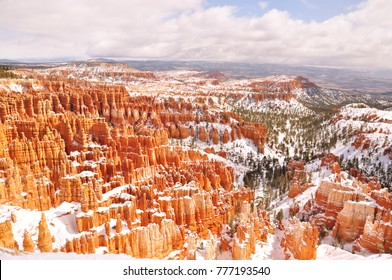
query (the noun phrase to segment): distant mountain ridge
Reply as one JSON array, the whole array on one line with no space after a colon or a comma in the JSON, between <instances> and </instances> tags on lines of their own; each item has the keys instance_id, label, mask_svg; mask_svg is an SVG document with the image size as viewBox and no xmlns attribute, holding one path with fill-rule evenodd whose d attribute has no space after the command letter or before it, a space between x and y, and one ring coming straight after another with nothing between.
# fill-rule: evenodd
<instances>
[{"instance_id":1,"label":"distant mountain ridge","mask_svg":"<svg viewBox=\"0 0 392 280\"><path fill-rule=\"evenodd\" d=\"M294 75L303 76L308 78L321 86L330 88L380 94L391 95L392 83L392 70L352 69L324 67L320 66L302 66L278 64L265 64L224 62L196 61L175 61L153 60L134 60L103 58L93 58L83 61L88 62L121 63L125 63L136 69L148 71L190 70L205 71L205 72L218 71L229 77L242 78L247 78L276 75ZM0 64L13 65L41 65L45 64L50 65L70 63L72 59L66 59L38 60L34 61L30 60L16 60L0 59ZM74 62L80 62L84 60L74 60Z\"/></svg>"},{"instance_id":2,"label":"distant mountain ridge","mask_svg":"<svg viewBox=\"0 0 392 280\"><path fill-rule=\"evenodd\" d=\"M381 98L386 96L382 96L376 95L354 91L341 90L325 88L316 86L316 87L306 88L299 92L298 96L298 100L307 107L314 108L320 107L327 108L340 107L347 104L354 103L362 103L379 108L387 108L392 106L392 102L386 98Z\"/></svg>"}]
</instances>

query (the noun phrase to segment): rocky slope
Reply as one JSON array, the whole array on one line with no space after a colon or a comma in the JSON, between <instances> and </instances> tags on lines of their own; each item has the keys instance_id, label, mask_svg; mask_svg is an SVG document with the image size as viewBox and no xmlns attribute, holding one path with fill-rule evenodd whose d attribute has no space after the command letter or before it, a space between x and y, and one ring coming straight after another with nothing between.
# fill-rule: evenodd
<instances>
[{"instance_id":1,"label":"rocky slope","mask_svg":"<svg viewBox=\"0 0 392 280\"><path fill-rule=\"evenodd\" d=\"M243 80L228 79L220 72L201 73L193 71L143 72L125 65L91 62L79 62L57 67L38 69L18 69L17 74L25 79L0 79L0 246L25 253L54 252L85 254L125 254L134 258L199 259L249 259L262 258L317 259L318 243L336 242L350 244L350 250L358 252L389 253L391 240L391 194L381 186L377 178L366 176L357 169L345 171L338 156L319 153L319 172L313 169L314 162L309 163L291 159L294 148L286 152L273 144L275 124L250 120L243 112L299 114L309 118L316 116L315 112L301 103L304 93L318 87L304 77L277 76ZM376 149L381 136L386 142L376 152L383 157L386 169L389 162L389 115L385 113L359 114L361 108L345 106L329 120L341 138L351 120L355 125L354 132L345 139L352 149ZM277 139L289 144L291 140L281 132ZM270 255L266 254L272 244L279 244ZM287 211L278 219L276 214L281 208ZM379 122L385 124L381 129L374 130ZM287 122L275 126L289 127L291 123ZM345 153L343 159L351 159Z\"/></svg>"},{"instance_id":2,"label":"rocky slope","mask_svg":"<svg viewBox=\"0 0 392 280\"><path fill-rule=\"evenodd\" d=\"M320 170L315 173L318 177L317 182L313 187L298 194L292 198L298 205L298 211L294 215L317 226L320 233L319 237L322 243L328 244L358 253L362 254L367 253L390 253L391 236L390 235L391 228L390 217L392 213L392 197L386 188L382 189L376 177L367 177L362 174L356 169L351 169L350 172L341 171L336 157L329 155L319 162L319 166ZM308 197L311 192L311 198Z\"/></svg>"},{"instance_id":3,"label":"rocky slope","mask_svg":"<svg viewBox=\"0 0 392 280\"><path fill-rule=\"evenodd\" d=\"M209 158L209 152L180 147L175 141L191 138L201 142L226 143L241 139L252 141L259 152L263 152L267 128L261 124L246 123L237 115L224 111L217 97L202 93L188 95L191 84L174 88L171 80L160 89L152 88L155 84L154 74L137 71L121 66L78 64L30 73L35 74L35 79L1 81L0 109L1 129L1 187L2 246L23 251L94 253L125 253L137 258L188 258L192 241L198 247L206 240L212 240L206 250L210 258L216 258L218 241L228 225L236 226L233 221L242 216L236 231L223 235L227 243L226 248L234 258L250 258L258 240L265 241L272 230L270 219L261 209L253 210L249 207L254 195L251 190L235 186L234 169L222 161ZM110 77L121 80L121 86L91 81L97 79L106 81ZM133 85L135 81L149 83L142 86ZM65 230L57 227L60 222L65 222ZM39 218L33 210L43 211ZM243 252L242 243L249 244ZM28 215L35 216L27 222ZM246 236L251 233L251 243ZM145 90L141 95L136 90ZM11 215L17 218L11 222Z\"/></svg>"}]
</instances>

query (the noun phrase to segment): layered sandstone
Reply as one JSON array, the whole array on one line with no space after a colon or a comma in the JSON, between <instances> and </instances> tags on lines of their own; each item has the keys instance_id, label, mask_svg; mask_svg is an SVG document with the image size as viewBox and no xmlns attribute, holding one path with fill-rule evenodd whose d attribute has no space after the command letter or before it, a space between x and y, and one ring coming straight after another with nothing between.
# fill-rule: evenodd
<instances>
[{"instance_id":1,"label":"layered sandstone","mask_svg":"<svg viewBox=\"0 0 392 280\"><path fill-rule=\"evenodd\" d=\"M370 203L363 202L345 201L343 209L337 216L336 223L333 229L333 235L339 239L347 242L351 242L358 238L362 234L364 227L365 223L369 217L373 217L375 212L375 207Z\"/></svg>"},{"instance_id":2,"label":"layered sandstone","mask_svg":"<svg viewBox=\"0 0 392 280\"><path fill-rule=\"evenodd\" d=\"M318 229L315 224L306 222L301 222L295 217L285 222L284 223L284 236L281 241L281 246L283 247L286 259L311 260L316 259L316 253L318 241Z\"/></svg>"},{"instance_id":3,"label":"layered sandstone","mask_svg":"<svg viewBox=\"0 0 392 280\"><path fill-rule=\"evenodd\" d=\"M338 188L336 189L332 189L328 196L327 206L325 212L326 222L326 226L328 229L332 229L332 228L335 224L336 219L339 213L343 210L345 201L355 201L360 200L361 196L357 193L353 191L349 191L341 190Z\"/></svg>"},{"instance_id":4,"label":"layered sandstone","mask_svg":"<svg viewBox=\"0 0 392 280\"><path fill-rule=\"evenodd\" d=\"M294 198L294 197L308 189L311 185L312 184L307 183L307 174L305 170L304 169L305 163L302 161L289 160L288 167L287 175L290 182L289 185L288 197L290 198Z\"/></svg>"},{"instance_id":5,"label":"layered sandstone","mask_svg":"<svg viewBox=\"0 0 392 280\"><path fill-rule=\"evenodd\" d=\"M42 213L41 221L40 222L38 228L38 248L39 248L41 252L51 252L52 250L52 237L47 225L46 216Z\"/></svg>"},{"instance_id":6,"label":"layered sandstone","mask_svg":"<svg viewBox=\"0 0 392 280\"><path fill-rule=\"evenodd\" d=\"M27 230L25 230L23 238L23 248L24 252L35 252L35 244L30 234Z\"/></svg>"},{"instance_id":7,"label":"layered sandstone","mask_svg":"<svg viewBox=\"0 0 392 280\"><path fill-rule=\"evenodd\" d=\"M377 209L375 219L369 215L365 223L363 232L361 236L355 241L353 248L356 251L362 251L364 250L373 253L392 253L392 212L388 210Z\"/></svg>"},{"instance_id":8,"label":"layered sandstone","mask_svg":"<svg viewBox=\"0 0 392 280\"><path fill-rule=\"evenodd\" d=\"M238 260L247 260L251 259L251 254L254 254L256 246L257 241L267 242L268 233L272 233L273 229L267 216L264 212L259 212L255 209L252 213L250 207L250 203L244 202L242 206L241 214L240 218L233 240L232 253L233 259Z\"/></svg>"},{"instance_id":9,"label":"layered sandstone","mask_svg":"<svg viewBox=\"0 0 392 280\"><path fill-rule=\"evenodd\" d=\"M223 162L211 160L204 152L181 147L181 141L200 141L216 146L209 151L225 158L226 152L216 147L246 137L262 152L267 139L267 127L262 124L245 123L237 114L225 111L222 105L223 96L198 92L187 92L177 91L170 82L162 81L162 89L152 89L157 77L149 72L136 71L123 65L114 68L110 65L92 64L27 71L34 78L27 80L1 81L0 93L0 203L29 210L46 211L60 206L69 210L52 212L76 223L66 229L73 232L54 241L43 213L39 224L29 225L37 230L38 236L28 227L23 229L23 251L34 252L36 244L41 252L61 251L81 254L94 253L99 246L107 253L125 253L137 258L165 258L176 250L181 250L187 240L204 240L207 259L216 259L218 240L223 228L240 215L245 215L238 229L238 239L241 244L247 242L248 231L257 240L265 241L271 226L266 213L241 213L241 203L251 203L254 194L251 190L234 188L234 169ZM7 239L4 246L17 248L12 237L11 222L5 222L2 238ZM254 241L244 256L237 257L249 258L249 253L254 251ZM91 82L95 79L103 79L122 83ZM208 81L205 85L221 86L215 79ZM194 86L193 81L184 82L185 86ZM57 218L51 213L49 218L55 222ZM190 259L194 254L197 248L189 252Z\"/></svg>"},{"instance_id":10,"label":"layered sandstone","mask_svg":"<svg viewBox=\"0 0 392 280\"><path fill-rule=\"evenodd\" d=\"M390 228L390 212L392 208L392 195L385 189L380 189L380 184L376 177L370 177L363 175L358 169L351 169L349 174L355 178L349 179L346 172L341 172L337 157L330 154L322 158L321 165L331 170L332 174L327 180L321 181L315 194L315 199L307 201L300 210L296 202L290 205L290 215L293 216L299 211L299 217L309 220L316 225L323 235L330 234L334 237L336 242L342 246L347 242L353 242L353 250L358 251L366 251L374 253L387 252L388 254L391 241ZM295 178L295 172L294 163L292 163L288 173L289 178ZM295 198L298 188L294 183L293 197Z\"/></svg>"},{"instance_id":11,"label":"layered sandstone","mask_svg":"<svg viewBox=\"0 0 392 280\"><path fill-rule=\"evenodd\" d=\"M0 247L4 247L12 249L18 249L18 245L16 241L14 240L14 236L12 230L12 224L10 220L6 220L0 223Z\"/></svg>"},{"instance_id":12,"label":"layered sandstone","mask_svg":"<svg viewBox=\"0 0 392 280\"><path fill-rule=\"evenodd\" d=\"M323 166L330 170L335 174L339 174L340 173L339 158L333 154L326 154L322 157L321 161L321 165L323 168Z\"/></svg>"},{"instance_id":13,"label":"layered sandstone","mask_svg":"<svg viewBox=\"0 0 392 280\"><path fill-rule=\"evenodd\" d=\"M374 190L371 192L371 196L375 201L376 203L382 207L386 208L384 209L392 210L392 193L388 192L388 190L386 189L383 189L379 190Z\"/></svg>"}]
</instances>

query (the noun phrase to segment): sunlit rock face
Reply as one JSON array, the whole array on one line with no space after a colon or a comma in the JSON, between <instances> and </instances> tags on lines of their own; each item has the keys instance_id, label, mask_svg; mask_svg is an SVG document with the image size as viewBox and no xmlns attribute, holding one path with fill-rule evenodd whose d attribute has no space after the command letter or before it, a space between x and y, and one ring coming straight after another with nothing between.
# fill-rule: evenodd
<instances>
[{"instance_id":1,"label":"sunlit rock face","mask_svg":"<svg viewBox=\"0 0 392 280\"><path fill-rule=\"evenodd\" d=\"M327 179L320 182L316 188L314 200L308 200L298 212L295 208L296 204L294 203L290 205L290 212L292 216L297 214L306 213L306 218L317 226L320 231L327 232L334 240L335 244L342 246L348 243L353 243L352 251L367 253L390 253L391 243L391 222L392 196L387 189L381 189L380 184L376 177L367 177L357 170L352 168L349 173L341 171L336 157L328 155L320 161L322 166L326 168L331 174ZM292 197L295 199L299 194ZM295 186L290 187L296 189Z\"/></svg>"},{"instance_id":2,"label":"sunlit rock face","mask_svg":"<svg viewBox=\"0 0 392 280\"><path fill-rule=\"evenodd\" d=\"M285 258L287 259L310 260L316 259L316 252L318 241L318 229L316 225L311 223L305 222L300 222L298 219L294 218L289 220L284 223L284 236L282 240L281 239L281 244L284 250Z\"/></svg>"},{"instance_id":3,"label":"sunlit rock face","mask_svg":"<svg viewBox=\"0 0 392 280\"><path fill-rule=\"evenodd\" d=\"M233 259L242 260L247 260L251 259L251 254L255 254L256 244L257 241L261 241L266 242L268 237L268 233L273 233L273 228L268 217L265 212L258 212L257 210L251 211L249 203L243 203L240 215L240 219L237 228L235 235L234 233L232 252Z\"/></svg>"},{"instance_id":4,"label":"sunlit rock face","mask_svg":"<svg viewBox=\"0 0 392 280\"><path fill-rule=\"evenodd\" d=\"M89 62L36 70L20 69L18 73L31 78L14 80L0 80L0 246L25 252L73 252L79 254L126 254L134 258L167 259L253 259L274 237L274 224L270 219L278 213L264 211L259 194L243 186L244 173L254 164L249 156L249 167L232 159L247 158L250 150L257 156L277 151L266 147L269 128L264 123L251 122L240 110L253 110L306 109L297 99L302 90L318 87L303 77L278 77L232 80L219 73L191 73L179 71L174 73L144 72L122 65ZM367 177L354 168L346 172L335 154L318 154L320 169L330 177L313 180L307 172L308 164L299 160L288 161L287 185L277 199L288 200L278 234L284 235L279 248L285 251L282 258L297 259L315 259L319 232L326 230L330 239L353 243L353 251L380 253L391 251L391 194L381 188L376 177ZM378 129L371 132L358 130L348 145L357 152L378 147L373 138L366 134L374 132L387 135L390 131ZM351 113L341 111L333 121L337 124L351 118ZM390 143L385 142L381 151L386 158L390 157ZM354 116L361 121L376 120L373 116ZM378 123L389 121L378 117Z\"/></svg>"},{"instance_id":5,"label":"sunlit rock face","mask_svg":"<svg viewBox=\"0 0 392 280\"><path fill-rule=\"evenodd\" d=\"M15 249L18 248L18 244L17 243L14 239L14 236L12 231L12 227L11 220L5 220L0 223L0 246L3 247L11 249Z\"/></svg>"},{"instance_id":6,"label":"sunlit rock face","mask_svg":"<svg viewBox=\"0 0 392 280\"><path fill-rule=\"evenodd\" d=\"M222 230L237 217L241 216L241 221L234 233L239 243L231 243L230 249L236 259L249 259L257 240L266 241L272 227L266 212L251 211L249 207L254 195L251 190L235 187L234 168L226 165L224 161L211 159L204 151L181 147L180 141L196 140L215 145L225 144L240 139L247 139L262 153L267 139L267 127L262 124L246 123L237 115L224 109L219 98L201 92L189 97L188 92L174 91L171 82L152 93L150 88L159 78L154 73L138 71L124 65L116 66L90 63L30 72L34 79L0 81L0 203L14 208L19 218L18 209L46 211L42 216L35 215L24 229L22 221L5 219L1 226L1 246L24 251L94 253L124 253L137 258L193 258L201 240L208 240L204 249L207 259L216 259L219 250ZM12 231L13 227L17 228L20 245L16 243ZM218 86L220 81L207 79L204 84ZM57 229L58 221L66 221L65 228ZM245 251L239 252L242 243L247 243ZM192 250L192 241L197 248Z\"/></svg>"}]
</instances>

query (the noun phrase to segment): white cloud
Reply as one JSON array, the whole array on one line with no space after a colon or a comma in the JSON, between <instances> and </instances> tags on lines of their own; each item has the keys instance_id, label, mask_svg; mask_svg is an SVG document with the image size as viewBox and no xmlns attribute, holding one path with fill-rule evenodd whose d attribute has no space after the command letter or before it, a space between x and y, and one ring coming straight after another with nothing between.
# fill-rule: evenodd
<instances>
[{"instance_id":1,"label":"white cloud","mask_svg":"<svg viewBox=\"0 0 392 280\"><path fill-rule=\"evenodd\" d=\"M259 6L263 9L267 9L268 5L268 2L266 1L261 1L260 3L259 1Z\"/></svg>"},{"instance_id":2,"label":"white cloud","mask_svg":"<svg viewBox=\"0 0 392 280\"><path fill-rule=\"evenodd\" d=\"M320 23L295 20L286 12L272 9L258 17L236 17L235 7L227 6L204 8L202 0L175 0L165 1L143 0L59 0L55 1L37 0L0 0L0 56L6 58L74 56L79 57L116 57L170 59L188 59L310 64L350 66L379 67L392 68L392 32L392 18L390 14L392 7L392 0L369 0L346 14L334 17Z\"/></svg>"}]
</instances>

